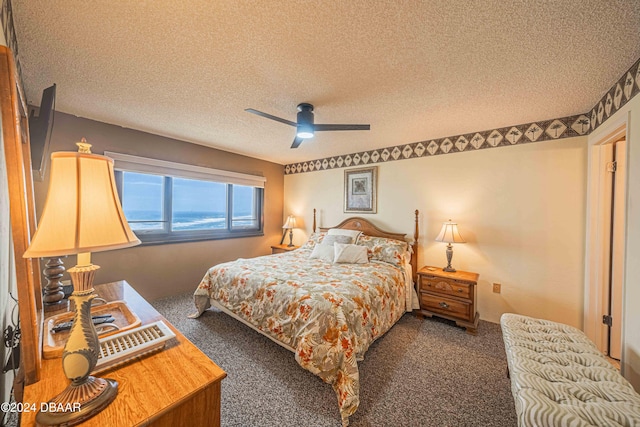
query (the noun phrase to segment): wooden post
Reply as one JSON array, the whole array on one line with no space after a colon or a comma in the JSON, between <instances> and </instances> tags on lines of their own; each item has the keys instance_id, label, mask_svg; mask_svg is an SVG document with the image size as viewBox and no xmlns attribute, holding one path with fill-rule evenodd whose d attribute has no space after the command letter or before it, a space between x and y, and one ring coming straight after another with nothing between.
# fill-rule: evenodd
<instances>
[{"instance_id":1,"label":"wooden post","mask_svg":"<svg viewBox=\"0 0 640 427\"><path fill-rule=\"evenodd\" d=\"M29 245L32 235L36 228L34 194L33 188L26 107L19 95L16 73L12 52L6 46L0 46L0 102L3 139L7 174L11 221L11 230L14 249L21 333L21 372L18 376L24 375L25 384L31 384L40 380L42 327L43 327L42 296L38 263L38 259L26 259L22 257Z\"/></svg>"},{"instance_id":2,"label":"wooden post","mask_svg":"<svg viewBox=\"0 0 640 427\"><path fill-rule=\"evenodd\" d=\"M413 278L414 283L417 283L417 273L418 251L419 229L419 225L418 221L419 217L419 210L415 209L415 222L414 241L412 246L413 252L412 262Z\"/></svg>"}]
</instances>

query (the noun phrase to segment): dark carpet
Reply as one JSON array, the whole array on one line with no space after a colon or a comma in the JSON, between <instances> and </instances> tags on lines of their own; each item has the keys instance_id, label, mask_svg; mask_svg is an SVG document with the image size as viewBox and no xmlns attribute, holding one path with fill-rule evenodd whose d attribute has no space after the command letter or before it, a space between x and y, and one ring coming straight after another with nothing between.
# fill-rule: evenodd
<instances>
[{"instance_id":1,"label":"dark carpet","mask_svg":"<svg viewBox=\"0 0 640 427\"><path fill-rule=\"evenodd\" d=\"M420 426L457 427L473 426L504 427L517 425L509 381L506 375L506 359L499 325L482 321L475 337L447 321L434 319L421 319L406 313L395 326L372 345L359 365L360 375L360 407L350 419L351 427ZM198 319L186 318L194 309L191 293L153 301L155 308L228 374L222 383L222 426L231 426L341 426L336 396L331 386L298 365L292 353L224 313L208 310Z\"/></svg>"}]
</instances>

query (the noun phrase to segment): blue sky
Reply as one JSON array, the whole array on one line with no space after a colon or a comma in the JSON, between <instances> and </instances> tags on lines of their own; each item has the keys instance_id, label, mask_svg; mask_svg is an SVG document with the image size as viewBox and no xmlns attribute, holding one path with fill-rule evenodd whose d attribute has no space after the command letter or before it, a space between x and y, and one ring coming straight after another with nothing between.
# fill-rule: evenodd
<instances>
[{"instance_id":1,"label":"blue sky","mask_svg":"<svg viewBox=\"0 0 640 427\"><path fill-rule=\"evenodd\" d=\"M226 194L226 184L207 181L194 180L181 178L173 178L173 212L221 212L225 210ZM163 196L163 176L125 172L125 188L123 192L123 206L126 211L161 211ZM250 211L252 204L252 187L236 186L234 200L235 210L239 213Z\"/></svg>"}]
</instances>

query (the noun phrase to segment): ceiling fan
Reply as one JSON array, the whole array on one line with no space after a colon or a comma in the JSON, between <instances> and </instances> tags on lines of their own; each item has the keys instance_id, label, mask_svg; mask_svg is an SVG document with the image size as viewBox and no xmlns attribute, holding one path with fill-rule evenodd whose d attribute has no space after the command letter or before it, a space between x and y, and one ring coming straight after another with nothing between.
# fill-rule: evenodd
<instances>
[{"instance_id":1,"label":"ceiling fan","mask_svg":"<svg viewBox=\"0 0 640 427\"><path fill-rule=\"evenodd\" d=\"M302 103L297 106L297 121L294 122L271 115L251 108L245 109L245 111L273 120L292 126L296 127L297 131L291 148L297 148L301 143L305 139L313 138L315 131L335 131L358 130L370 130L370 124L364 124L360 125L356 124L314 124L314 120L313 105L306 103Z\"/></svg>"}]
</instances>

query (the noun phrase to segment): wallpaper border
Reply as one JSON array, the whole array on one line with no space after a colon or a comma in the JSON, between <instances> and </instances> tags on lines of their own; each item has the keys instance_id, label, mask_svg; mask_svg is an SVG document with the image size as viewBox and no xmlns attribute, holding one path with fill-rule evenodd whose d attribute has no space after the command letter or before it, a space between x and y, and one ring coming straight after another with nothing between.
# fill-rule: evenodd
<instances>
[{"instance_id":1,"label":"wallpaper border","mask_svg":"<svg viewBox=\"0 0 640 427\"><path fill-rule=\"evenodd\" d=\"M510 126L400 145L290 164L285 165L285 175L354 166L380 163L397 160L401 160L508 146L519 145L536 142L550 141L580 136L588 135L640 92L640 57L602 97L590 111L577 115Z\"/></svg>"}]
</instances>

